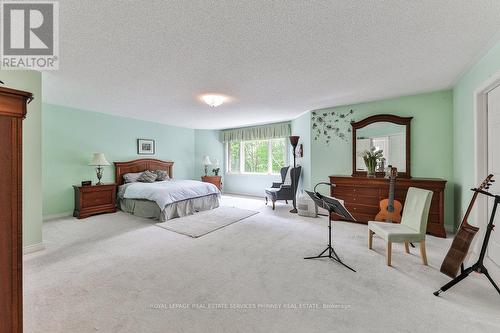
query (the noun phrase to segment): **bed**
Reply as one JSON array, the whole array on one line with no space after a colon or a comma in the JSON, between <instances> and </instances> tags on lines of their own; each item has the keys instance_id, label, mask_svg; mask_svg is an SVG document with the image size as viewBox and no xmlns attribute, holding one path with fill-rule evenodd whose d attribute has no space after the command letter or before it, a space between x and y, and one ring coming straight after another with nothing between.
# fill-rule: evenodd
<instances>
[{"instance_id":1,"label":"bed","mask_svg":"<svg viewBox=\"0 0 500 333\"><path fill-rule=\"evenodd\" d=\"M219 207L220 191L215 185L193 180L178 180L173 178L173 166L174 162L154 159L139 159L126 162L114 162L115 170L115 179L118 186L118 191L117 195L119 208L123 211L141 217L156 219L162 222L167 220L192 214L198 211L213 209ZM165 170L170 179L162 181L156 181L151 183L135 182L126 183L124 175L129 174L140 173L148 170Z\"/></svg>"}]
</instances>

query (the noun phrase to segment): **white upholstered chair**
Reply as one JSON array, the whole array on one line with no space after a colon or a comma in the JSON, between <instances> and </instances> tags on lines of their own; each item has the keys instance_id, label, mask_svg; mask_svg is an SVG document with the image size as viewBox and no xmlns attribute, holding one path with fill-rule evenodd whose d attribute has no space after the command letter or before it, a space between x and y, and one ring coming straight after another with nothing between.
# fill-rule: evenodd
<instances>
[{"instance_id":1,"label":"white upholstered chair","mask_svg":"<svg viewBox=\"0 0 500 333\"><path fill-rule=\"evenodd\" d=\"M419 243L423 264L427 265L426 251L425 246L425 240L427 223L433 192L431 191L410 187L408 190L404 206L401 223L397 224L371 221L368 224L368 247L372 250L373 234L376 234L387 242L387 265L391 267L392 243L404 243L406 253L409 253L409 243Z\"/></svg>"}]
</instances>

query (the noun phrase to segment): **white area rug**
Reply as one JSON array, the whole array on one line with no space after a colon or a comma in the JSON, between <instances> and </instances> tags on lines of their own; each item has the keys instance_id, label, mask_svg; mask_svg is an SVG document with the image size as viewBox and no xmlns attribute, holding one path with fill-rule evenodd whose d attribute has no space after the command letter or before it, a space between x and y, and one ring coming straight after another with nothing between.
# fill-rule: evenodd
<instances>
[{"instance_id":1,"label":"white area rug","mask_svg":"<svg viewBox=\"0 0 500 333\"><path fill-rule=\"evenodd\" d=\"M161 223L157 223L156 226L181 234L194 238L197 238L232 224L259 213L258 211L247 210L234 207L219 207L215 209L199 212L185 217L172 219Z\"/></svg>"},{"instance_id":2,"label":"white area rug","mask_svg":"<svg viewBox=\"0 0 500 333\"><path fill-rule=\"evenodd\" d=\"M367 248L367 225L339 222L332 224L334 249L345 263L356 269L355 273L329 259L303 260L305 256L315 255L326 247L328 226L326 217L308 218L289 213L290 205L279 202L274 211L261 200L223 195L221 206L232 206L261 212L238 223L196 239L158 228L153 221L120 212L95 216L81 220L69 217L43 223L44 250L24 256L24 332L31 333L126 333L257 332L288 333L343 332L426 333L451 332L455 333L500 332L500 297L483 275L474 274L441 296L436 298L432 293L450 279L438 270L452 240L427 236L428 267L421 264L418 247L406 255L402 244L393 245L393 268L385 265L385 244L380 238L374 239L373 250ZM493 265L488 263L490 274L500 282L500 274Z\"/></svg>"}]
</instances>

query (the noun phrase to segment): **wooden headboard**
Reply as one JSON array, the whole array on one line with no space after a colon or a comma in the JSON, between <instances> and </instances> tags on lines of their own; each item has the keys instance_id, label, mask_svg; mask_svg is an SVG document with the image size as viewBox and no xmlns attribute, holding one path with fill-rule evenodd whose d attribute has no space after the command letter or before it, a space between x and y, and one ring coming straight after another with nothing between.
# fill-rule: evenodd
<instances>
[{"instance_id":1,"label":"wooden headboard","mask_svg":"<svg viewBox=\"0 0 500 333\"><path fill-rule=\"evenodd\" d=\"M121 162L114 162L115 170L115 182L119 185L125 184L124 183L123 175L127 173L133 173L142 172L148 170L156 170L160 169L162 170L166 170L170 178L173 178L173 166L174 162L170 161L165 161L154 159L138 159L133 161Z\"/></svg>"}]
</instances>

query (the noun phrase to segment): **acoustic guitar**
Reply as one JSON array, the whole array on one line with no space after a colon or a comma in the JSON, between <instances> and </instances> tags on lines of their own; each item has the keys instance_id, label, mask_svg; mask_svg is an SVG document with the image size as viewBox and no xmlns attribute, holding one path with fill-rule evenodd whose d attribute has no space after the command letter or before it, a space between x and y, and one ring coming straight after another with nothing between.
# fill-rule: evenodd
<instances>
[{"instance_id":1,"label":"acoustic guitar","mask_svg":"<svg viewBox=\"0 0 500 333\"><path fill-rule=\"evenodd\" d=\"M473 189L474 193L470 203L459 228L453 240L452 244L441 265L440 271L446 275L452 278L456 277L461 266L467 255L470 246L476 233L478 232L479 228L471 225L467 221L475 203L480 190L488 189L492 182L494 182L492 173L479 185L478 189Z\"/></svg>"},{"instance_id":2,"label":"acoustic guitar","mask_svg":"<svg viewBox=\"0 0 500 333\"><path fill-rule=\"evenodd\" d=\"M401 221L402 204L398 201L394 199L395 185L396 180L397 176L397 168L389 166L386 172L386 177L390 179L389 198L381 200L379 204L380 208L380 212L376 215L375 220L378 221L385 221L395 223L400 223Z\"/></svg>"}]
</instances>

